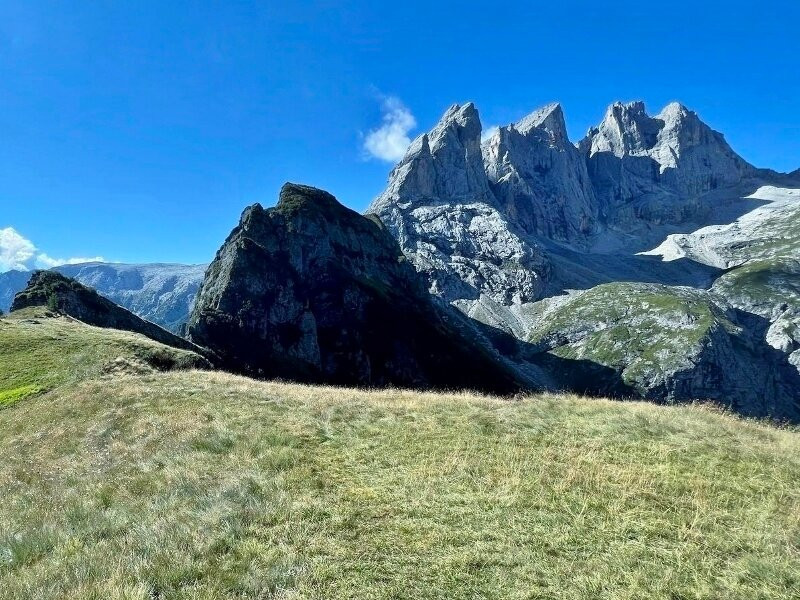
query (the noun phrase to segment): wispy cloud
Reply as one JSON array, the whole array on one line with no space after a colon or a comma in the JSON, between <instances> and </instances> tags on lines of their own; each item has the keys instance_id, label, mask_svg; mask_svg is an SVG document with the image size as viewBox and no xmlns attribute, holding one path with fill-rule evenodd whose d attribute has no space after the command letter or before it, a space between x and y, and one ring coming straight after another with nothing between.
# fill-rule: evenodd
<instances>
[{"instance_id":1,"label":"wispy cloud","mask_svg":"<svg viewBox=\"0 0 800 600\"><path fill-rule=\"evenodd\" d=\"M495 134L499 130L499 126L493 125L495 126L489 126L482 129L481 136L481 142L484 142Z\"/></svg>"},{"instance_id":2,"label":"wispy cloud","mask_svg":"<svg viewBox=\"0 0 800 600\"><path fill-rule=\"evenodd\" d=\"M416 120L414 116L398 97L392 96L382 97L382 125L376 129L370 130L364 139L363 148L367 156L390 162L396 162L402 159L411 141L408 134L416 127Z\"/></svg>"},{"instance_id":3,"label":"wispy cloud","mask_svg":"<svg viewBox=\"0 0 800 600\"><path fill-rule=\"evenodd\" d=\"M0 272L12 270L21 270L26 271L41 268L46 269L65 264L75 264L96 261L103 261L103 257L88 257L54 258L39 250L32 241L24 237L11 226L0 230Z\"/></svg>"},{"instance_id":4,"label":"wispy cloud","mask_svg":"<svg viewBox=\"0 0 800 600\"><path fill-rule=\"evenodd\" d=\"M44 253L37 254L37 266L41 268L50 268L62 265L80 264L90 262L104 262L105 259L101 256L89 257L55 258L53 258Z\"/></svg>"}]
</instances>

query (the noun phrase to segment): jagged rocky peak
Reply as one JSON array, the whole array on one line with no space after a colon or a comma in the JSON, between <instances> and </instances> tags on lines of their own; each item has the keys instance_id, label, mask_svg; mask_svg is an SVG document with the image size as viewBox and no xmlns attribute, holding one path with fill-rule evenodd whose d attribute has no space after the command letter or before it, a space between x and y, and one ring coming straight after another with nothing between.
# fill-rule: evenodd
<instances>
[{"instance_id":1,"label":"jagged rocky peak","mask_svg":"<svg viewBox=\"0 0 800 600\"><path fill-rule=\"evenodd\" d=\"M449 136L455 136L463 147L468 150L479 140L482 127L478 111L473 102L469 102L463 105L454 104L447 110L438 123L429 134L431 152L435 153L445 144L449 141Z\"/></svg>"},{"instance_id":2,"label":"jagged rocky peak","mask_svg":"<svg viewBox=\"0 0 800 600\"><path fill-rule=\"evenodd\" d=\"M595 229L598 215L593 192L583 156L569 140L563 111L557 102L536 110L516 123L498 129L482 146L484 166L492 191L502 211L524 231L558 240L579 241Z\"/></svg>"},{"instance_id":3,"label":"jagged rocky peak","mask_svg":"<svg viewBox=\"0 0 800 600\"><path fill-rule=\"evenodd\" d=\"M362 216L343 206L329 193L307 186L286 183L275 208L267 209L255 204L244 211L238 226L232 231L208 269L188 325L189 338L214 350L226 368L260 376L350 385L485 389L504 393L520 388L516 376L447 324L427 292L424 281L407 262L398 246L377 218Z\"/></svg>"},{"instance_id":4,"label":"jagged rocky peak","mask_svg":"<svg viewBox=\"0 0 800 600\"><path fill-rule=\"evenodd\" d=\"M579 146L591 156L600 152L609 152L618 157L629 155L637 156L645 153L656 145L662 122L647 115L644 103L640 101L626 103L616 102L609 106L602 121L598 127L591 128Z\"/></svg>"},{"instance_id":5,"label":"jagged rocky peak","mask_svg":"<svg viewBox=\"0 0 800 600\"><path fill-rule=\"evenodd\" d=\"M676 222L697 217L697 208L692 205L693 200L713 190L737 185L744 179L756 175L756 170L733 151L722 135L709 127L694 112L677 102L670 103L655 117L648 115L643 102L617 103L610 106L599 126L591 129L578 146L585 157L595 192L612 227L631 228L637 219L654 223ZM643 201L644 205L633 208L637 201Z\"/></svg>"},{"instance_id":6,"label":"jagged rocky peak","mask_svg":"<svg viewBox=\"0 0 800 600\"><path fill-rule=\"evenodd\" d=\"M535 129L546 131L550 135L554 142L569 142L568 138L565 120L561 104L556 102L544 106L531 113L513 125L515 129L524 135Z\"/></svg>"},{"instance_id":7,"label":"jagged rocky peak","mask_svg":"<svg viewBox=\"0 0 800 600\"><path fill-rule=\"evenodd\" d=\"M417 270L426 275L431 292L450 302L463 299L476 300L483 294L502 304L528 301L538 298L542 293L547 265L539 249L521 238L520 233L500 211L485 172L480 142L481 126L477 110L472 103L450 107L434 128L414 141L403 160L392 170L386 190L372 203L367 212L378 215Z\"/></svg>"},{"instance_id":8,"label":"jagged rocky peak","mask_svg":"<svg viewBox=\"0 0 800 600\"><path fill-rule=\"evenodd\" d=\"M725 144L723 136L704 124L695 113L678 102L671 102L655 117L648 116L644 102L637 101L629 103L616 102L607 109L604 119L598 127L590 129L581 146L590 156L600 152L610 152L618 157L631 156L652 156L664 168L677 166L677 161L686 149L706 144Z\"/></svg>"},{"instance_id":9,"label":"jagged rocky peak","mask_svg":"<svg viewBox=\"0 0 800 600\"><path fill-rule=\"evenodd\" d=\"M701 120L697 114L678 102L670 102L654 117L649 116L642 101L626 103L617 102L609 106L603 120L598 127L590 129L580 146L590 157L600 152L609 152L620 158L627 156L645 156L653 158L660 165L662 173L665 169L678 167L682 158L693 148L704 147L715 153L720 153L738 169L744 169L749 165L734 153L725 140L722 134L713 130ZM715 164L720 167L725 165Z\"/></svg>"},{"instance_id":10,"label":"jagged rocky peak","mask_svg":"<svg viewBox=\"0 0 800 600\"><path fill-rule=\"evenodd\" d=\"M455 104L448 109L434 128L413 141L402 160L391 172L387 189L373 203L368 212L380 213L383 207L398 202L416 202L432 199L446 199L452 201L471 201L492 202L492 198L483 168L480 144L481 124L477 109L472 102L462 105Z\"/></svg>"}]
</instances>

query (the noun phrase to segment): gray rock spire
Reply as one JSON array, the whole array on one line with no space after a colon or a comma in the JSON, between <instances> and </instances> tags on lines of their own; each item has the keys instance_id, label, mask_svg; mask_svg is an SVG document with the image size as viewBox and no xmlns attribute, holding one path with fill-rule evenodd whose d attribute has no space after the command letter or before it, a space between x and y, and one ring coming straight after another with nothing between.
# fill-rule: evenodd
<instances>
[{"instance_id":1,"label":"gray rock spire","mask_svg":"<svg viewBox=\"0 0 800 600\"><path fill-rule=\"evenodd\" d=\"M687 201L719 188L737 185L743 178L754 175L755 169L735 153L720 134L701 121L695 112L676 102L670 103L655 117L648 116L643 102L617 103L610 105L600 126L591 129L578 146L587 158L590 175L603 210L609 214L612 225L616 225L614 214L617 209L647 195L658 196L659 210L668 210L652 216L658 221L677 220L687 209ZM648 210L639 211L639 218L648 218Z\"/></svg>"},{"instance_id":2,"label":"gray rock spire","mask_svg":"<svg viewBox=\"0 0 800 600\"><path fill-rule=\"evenodd\" d=\"M484 143L482 149L485 169L495 196L502 211L526 232L558 240L579 241L596 228L598 215L594 195L584 160L580 151L569 141L561 105L554 103L535 111L518 122L501 128Z\"/></svg>"},{"instance_id":3,"label":"gray rock spire","mask_svg":"<svg viewBox=\"0 0 800 600\"><path fill-rule=\"evenodd\" d=\"M534 300L542 294L547 265L539 249L525 241L517 230L499 210L484 169L480 145L481 123L473 103L450 107L431 131L414 140L403 159L391 172L387 188L372 204L367 212L378 215L399 242L402 249L418 270L427 276L431 291L449 302L460 300L476 300L484 295L501 304L508 304Z\"/></svg>"}]
</instances>

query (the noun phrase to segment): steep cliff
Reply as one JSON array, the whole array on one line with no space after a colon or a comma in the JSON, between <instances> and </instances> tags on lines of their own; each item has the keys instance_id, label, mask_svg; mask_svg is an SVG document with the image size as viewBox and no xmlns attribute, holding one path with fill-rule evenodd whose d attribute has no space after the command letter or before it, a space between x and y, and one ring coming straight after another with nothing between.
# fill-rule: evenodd
<instances>
[{"instance_id":1,"label":"steep cliff","mask_svg":"<svg viewBox=\"0 0 800 600\"><path fill-rule=\"evenodd\" d=\"M526 232L557 240L581 243L598 228L598 209L584 159L581 153L569 140L562 110L559 104L551 104L532 113L517 123L500 128L483 143L482 148L485 169L492 189L504 214Z\"/></svg>"},{"instance_id":2,"label":"steep cliff","mask_svg":"<svg viewBox=\"0 0 800 600\"><path fill-rule=\"evenodd\" d=\"M339 204L331 194L306 186L285 184L276 208L266 210L257 204L245 209L240 222L216 255L203 282L187 329L190 340L214 350L228 368L259 376L361 386L397 386L431 388L473 388L509 393L525 384L486 350L468 339L438 311L421 278L409 264L395 242L378 220L361 216Z\"/></svg>"},{"instance_id":3,"label":"steep cliff","mask_svg":"<svg viewBox=\"0 0 800 600\"><path fill-rule=\"evenodd\" d=\"M400 163L392 171L387 189L372 203L367 212L379 216L416 268L427 277L431 292L450 302L458 300L476 301L483 295L501 304L528 302L539 298L543 292L549 266L540 248L526 240L523 231L513 225L500 209L484 170L480 144L481 125L477 110L470 104L452 106L433 129L415 140Z\"/></svg>"}]
</instances>

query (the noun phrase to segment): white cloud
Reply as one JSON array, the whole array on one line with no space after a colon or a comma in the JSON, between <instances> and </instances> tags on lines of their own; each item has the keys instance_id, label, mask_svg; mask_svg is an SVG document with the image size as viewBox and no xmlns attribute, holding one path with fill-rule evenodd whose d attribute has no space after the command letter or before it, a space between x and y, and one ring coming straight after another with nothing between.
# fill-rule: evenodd
<instances>
[{"instance_id":1,"label":"white cloud","mask_svg":"<svg viewBox=\"0 0 800 600\"><path fill-rule=\"evenodd\" d=\"M402 159L411 142L408 133L416 127L416 120L412 113L402 102L398 97L388 96L382 99L382 124L379 128L371 130L365 137L363 147L365 153L369 156L390 162L396 162Z\"/></svg>"},{"instance_id":2,"label":"white cloud","mask_svg":"<svg viewBox=\"0 0 800 600\"><path fill-rule=\"evenodd\" d=\"M75 264L96 261L104 261L101 256L89 258L77 257L63 259L51 257L37 248L30 240L24 237L11 227L0 229L0 272L12 270L21 270L26 271L41 268L46 269L65 264Z\"/></svg>"},{"instance_id":3,"label":"white cloud","mask_svg":"<svg viewBox=\"0 0 800 600\"><path fill-rule=\"evenodd\" d=\"M484 142L492 136L499 130L499 126L493 126L486 127L482 130L481 135L481 142Z\"/></svg>"},{"instance_id":4,"label":"white cloud","mask_svg":"<svg viewBox=\"0 0 800 600\"><path fill-rule=\"evenodd\" d=\"M0 229L0 272L11 270L28 270L35 259L36 249L33 243L22 236L12 228L10 227L4 229Z\"/></svg>"}]
</instances>

